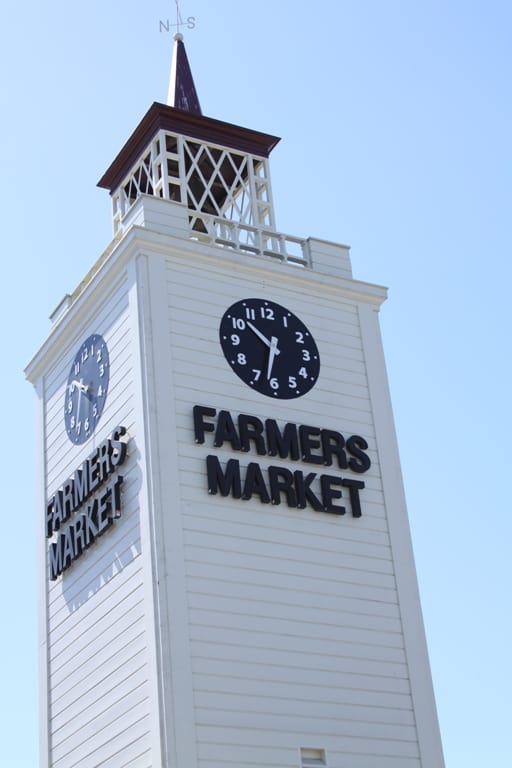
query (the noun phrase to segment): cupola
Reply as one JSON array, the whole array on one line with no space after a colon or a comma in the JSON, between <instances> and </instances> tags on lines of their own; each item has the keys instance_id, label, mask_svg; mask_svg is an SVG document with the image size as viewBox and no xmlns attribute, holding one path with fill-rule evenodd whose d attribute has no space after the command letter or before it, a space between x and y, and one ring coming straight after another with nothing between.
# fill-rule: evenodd
<instances>
[{"instance_id":1,"label":"cupola","mask_svg":"<svg viewBox=\"0 0 512 768\"><path fill-rule=\"evenodd\" d=\"M275 136L203 116L181 33L175 33L167 104L154 102L97 185L108 190L112 197L114 235L124 232L126 215L141 196L150 195L187 208L189 233L192 238L251 253L261 253L297 263L306 263L299 240L276 233L268 157L280 139Z\"/></svg>"}]
</instances>

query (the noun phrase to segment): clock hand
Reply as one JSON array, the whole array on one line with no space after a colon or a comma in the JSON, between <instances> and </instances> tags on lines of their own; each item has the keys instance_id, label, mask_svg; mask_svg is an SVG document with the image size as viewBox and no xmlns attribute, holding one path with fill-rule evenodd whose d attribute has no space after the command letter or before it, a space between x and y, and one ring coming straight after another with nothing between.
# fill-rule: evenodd
<instances>
[{"instance_id":1,"label":"clock hand","mask_svg":"<svg viewBox=\"0 0 512 768\"><path fill-rule=\"evenodd\" d=\"M76 386L80 391L86 393L89 389L88 385L83 384L82 381L78 381L76 379L72 381L72 384Z\"/></svg>"},{"instance_id":2,"label":"clock hand","mask_svg":"<svg viewBox=\"0 0 512 768\"><path fill-rule=\"evenodd\" d=\"M82 388L79 384L79 393L77 403L76 415L76 419L75 423L78 424L79 420L80 408L82 392Z\"/></svg>"},{"instance_id":3,"label":"clock hand","mask_svg":"<svg viewBox=\"0 0 512 768\"><path fill-rule=\"evenodd\" d=\"M281 354L277 346L278 342L278 338L272 335L271 339L269 356L267 370L267 379L269 380L271 377L272 370L274 359L276 355Z\"/></svg>"},{"instance_id":4,"label":"clock hand","mask_svg":"<svg viewBox=\"0 0 512 768\"><path fill-rule=\"evenodd\" d=\"M248 326L260 339L264 343L270 348L272 347L272 342L267 339L261 332L258 328L254 326L251 322L247 321ZM275 349L275 353L276 355L280 353L279 349ZM272 337L273 340L276 337ZM277 338L276 343L277 345Z\"/></svg>"}]
</instances>

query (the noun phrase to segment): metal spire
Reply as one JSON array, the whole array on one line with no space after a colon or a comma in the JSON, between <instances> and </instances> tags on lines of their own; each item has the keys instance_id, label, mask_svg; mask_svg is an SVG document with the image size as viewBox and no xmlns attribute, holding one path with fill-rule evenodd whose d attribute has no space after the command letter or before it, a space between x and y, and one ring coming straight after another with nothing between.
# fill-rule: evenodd
<instances>
[{"instance_id":1,"label":"metal spire","mask_svg":"<svg viewBox=\"0 0 512 768\"><path fill-rule=\"evenodd\" d=\"M198 115L202 114L200 105L183 41L183 36L179 31L174 34L174 44L168 95L167 104L172 107L180 109ZM179 10L177 10L177 23L178 29L181 22L179 16Z\"/></svg>"}]
</instances>

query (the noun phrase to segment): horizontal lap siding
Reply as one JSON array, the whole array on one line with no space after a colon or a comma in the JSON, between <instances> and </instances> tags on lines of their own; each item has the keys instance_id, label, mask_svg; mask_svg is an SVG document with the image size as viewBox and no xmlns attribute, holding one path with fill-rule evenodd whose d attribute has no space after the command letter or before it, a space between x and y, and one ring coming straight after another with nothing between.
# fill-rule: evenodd
<instances>
[{"instance_id":1,"label":"horizontal lap siding","mask_svg":"<svg viewBox=\"0 0 512 768\"><path fill-rule=\"evenodd\" d=\"M137 461L135 440L129 439L127 460L118 470L124 479L121 491L122 516L54 582L49 582L48 613L49 714L51 765L55 768L94 768L99 766L151 766L150 746L146 620L142 581L139 509L140 473ZM134 437L135 418L134 401L134 330L131 326L127 295L128 286L121 280L99 308L94 322L70 342L68 351L46 378L47 496L52 494L119 424L127 427L130 438ZM68 440L63 423L65 388L74 353L90 333L101 333L107 342L110 356L109 390L104 411L94 436L82 446L74 446Z\"/></svg>"},{"instance_id":2,"label":"horizontal lap siding","mask_svg":"<svg viewBox=\"0 0 512 768\"><path fill-rule=\"evenodd\" d=\"M356 304L331 293L316 294L313 284L306 294L299 282L288 285L250 275L222 274L168 258L169 325L175 401L190 641L200 768L232 765L241 768L298 766L300 746L322 747L337 755L338 765L419 768L416 734L394 572ZM217 330L224 311L236 301L255 296L283 304L304 321L316 339L322 357L319 381L305 397L289 401L275 401L253 392L234 375L221 352ZM339 468L258 455L252 445L249 454L234 451L229 443L217 449L209 432L202 446L194 443L192 412L194 403L230 411L234 418L240 413L287 422L337 430L346 436L359 433L368 441L372 467L361 476ZM310 473L348 476L365 482L361 495L363 516L355 520L349 512L341 517L312 511L262 504L257 497L247 501L208 495L205 456L214 453L223 467L230 457L239 460L243 479L248 462L258 462L264 473L270 464ZM346 489L338 503L349 503Z\"/></svg>"}]
</instances>

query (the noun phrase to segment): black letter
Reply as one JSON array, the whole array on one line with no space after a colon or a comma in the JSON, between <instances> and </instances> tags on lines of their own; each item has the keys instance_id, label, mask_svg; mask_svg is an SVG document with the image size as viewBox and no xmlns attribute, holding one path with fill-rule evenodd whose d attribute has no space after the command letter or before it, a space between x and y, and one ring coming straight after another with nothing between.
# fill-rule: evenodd
<instances>
[{"instance_id":1,"label":"black letter","mask_svg":"<svg viewBox=\"0 0 512 768\"><path fill-rule=\"evenodd\" d=\"M195 405L193 409L194 428L195 438L195 442L200 444L204 443L204 435L205 431L212 432L214 431L214 425L203 421L203 416L215 417L216 413L216 409L212 408Z\"/></svg>"},{"instance_id":2,"label":"black letter","mask_svg":"<svg viewBox=\"0 0 512 768\"><path fill-rule=\"evenodd\" d=\"M86 461L87 466L89 478L89 489L92 494L98 487L99 487L100 483L97 460L98 456L98 449Z\"/></svg>"},{"instance_id":3,"label":"black letter","mask_svg":"<svg viewBox=\"0 0 512 768\"><path fill-rule=\"evenodd\" d=\"M289 507L297 507L297 499L293 484L294 479L290 470L273 466L268 467L269 474L271 495L273 504L280 504L281 500L280 495L283 491L286 495L287 503Z\"/></svg>"},{"instance_id":4,"label":"black letter","mask_svg":"<svg viewBox=\"0 0 512 768\"><path fill-rule=\"evenodd\" d=\"M322 492L323 508L325 512L333 513L341 515L345 514L346 510L344 506L340 506L333 504L333 499L337 499L342 497L342 492L332 487L334 485L343 485L342 479L336 476L322 475L320 479Z\"/></svg>"},{"instance_id":5,"label":"black letter","mask_svg":"<svg viewBox=\"0 0 512 768\"><path fill-rule=\"evenodd\" d=\"M59 535L56 542L50 543L49 550L50 572L50 580L54 581L60 573L62 573L63 568L62 563L62 537Z\"/></svg>"},{"instance_id":6,"label":"black letter","mask_svg":"<svg viewBox=\"0 0 512 768\"><path fill-rule=\"evenodd\" d=\"M270 497L268 493L260 466L255 461L248 464L242 499L246 500L250 499L253 495L259 495L261 502L266 504L270 503Z\"/></svg>"},{"instance_id":7,"label":"black letter","mask_svg":"<svg viewBox=\"0 0 512 768\"><path fill-rule=\"evenodd\" d=\"M233 450L240 450L240 442L238 434L230 413L222 409L219 413L214 443L214 447L221 447L225 440L229 441Z\"/></svg>"},{"instance_id":8,"label":"black letter","mask_svg":"<svg viewBox=\"0 0 512 768\"><path fill-rule=\"evenodd\" d=\"M111 443L112 452L111 459L112 467L115 467L123 463L127 454L127 446L126 442L120 439L126 435L127 431L124 426L119 426L112 432Z\"/></svg>"},{"instance_id":9,"label":"black letter","mask_svg":"<svg viewBox=\"0 0 512 768\"><path fill-rule=\"evenodd\" d=\"M90 494L88 484L88 470L79 468L75 470L74 477L74 501L75 509L78 509L86 501Z\"/></svg>"},{"instance_id":10,"label":"black letter","mask_svg":"<svg viewBox=\"0 0 512 768\"><path fill-rule=\"evenodd\" d=\"M324 463L328 466L332 466L332 458L333 454L337 456L338 460L338 466L342 469L347 469L347 462L344 449L345 443L344 437L338 432L326 429L321 430L322 445L324 457Z\"/></svg>"},{"instance_id":11,"label":"black letter","mask_svg":"<svg viewBox=\"0 0 512 768\"><path fill-rule=\"evenodd\" d=\"M312 454L311 451L320 447L320 440L312 439L317 436L320 436L321 432L319 428L302 425L299 429L302 451L302 456L303 460L312 463L319 464L323 464L323 456Z\"/></svg>"},{"instance_id":12,"label":"black letter","mask_svg":"<svg viewBox=\"0 0 512 768\"><path fill-rule=\"evenodd\" d=\"M213 455L208 455L206 459L207 466L208 492L211 494L217 494L220 488L221 496L227 496L231 493L234 498L241 498L241 486L239 461L235 459L228 460L225 473L223 473L217 456Z\"/></svg>"},{"instance_id":13,"label":"black letter","mask_svg":"<svg viewBox=\"0 0 512 768\"><path fill-rule=\"evenodd\" d=\"M258 454L262 455L266 455L265 442L262 436L263 428L263 423L256 417L248 415L240 414L238 418L238 424L240 439L241 451L250 451L250 441L254 440L255 447Z\"/></svg>"},{"instance_id":14,"label":"black letter","mask_svg":"<svg viewBox=\"0 0 512 768\"><path fill-rule=\"evenodd\" d=\"M352 509L352 517L361 517L362 514L361 509L359 494L359 490L364 488L365 486L364 482L355 480L347 479L343 479L342 485L349 488L349 492Z\"/></svg>"},{"instance_id":15,"label":"black letter","mask_svg":"<svg viewBox=\"0 0 512 768\"><path fill-rule=\"evenodd\" d=\"M302 509L306 507L307 501L315 511L322 511L323 507L319 500L310 488L311 483L316 477L316 473L309 473L305 478L303 473L300 469L294 472L296 492L297 492L298 507Z\"/></svg>"},{"instance_id":16,"label":"black letter","mask_svg":"<svg viewBox=\"0 0 512 768\"><path fill-rule=\"evenodd\" d=\"M368 449L368 445L365 439L360 436L355 435L348 438L346 445L348 450L352 455L354 457L349 459L349 468L358 473L364 473L371 467L371 461L368 455L363 451Z\"/></svg>"},{"instance_id":17,"label":"black letter","mask_svg":"<svg viewBox=\"0 0 512 768\"><path fill-rule=\"evenodd\" d=\"M103 484L112 470L111 457L112 448L111 447L111 440L105 440L98 446L97 453L98 472L99 480L99 485Z\"/></svg>"},{"instance_id":18,"label":"black letter","mask_svg":"<svg viewBox=\"0 0 512 768\"><path fill-rule=\"evenodd\" d=\"M47 504L46 515L46 534L47 538L51 537L53 533L53 519L55 498L54 496Z\"/></svg>"},{"instance_id":19,"label":"black letter","mask_svg":"<svg viewBox=\"0 0 512 768\"><path fill-rule=\"evenodd\" d=\"M267 432L268 455L275 456L279 453L279 456L284 459L288 458L297 461L300 455L299 450L297 431L296 425L292 423L287 423L284 428L283 433L281 433L276 421L273 419L267 419L265 423Z\"/></svg>"}]
</instances>

